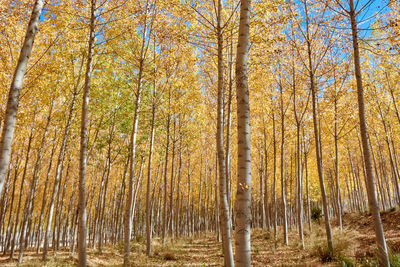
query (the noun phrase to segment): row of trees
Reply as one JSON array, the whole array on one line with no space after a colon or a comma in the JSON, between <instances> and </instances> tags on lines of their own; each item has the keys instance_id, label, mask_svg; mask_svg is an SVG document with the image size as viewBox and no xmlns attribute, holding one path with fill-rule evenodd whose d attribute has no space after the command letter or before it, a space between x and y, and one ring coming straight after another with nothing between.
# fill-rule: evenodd
<instances>
[{"instance_id":1,"label":"row of trees","mask_svg":"<svg viewBox=\"0 0 400 267\"><path fill-rule=\"evenodd\" d=\"M397 103L398 29L395 13L399 6L394 2L378 9L377 3L311 1L254 3L250 9L250 1L201 1L182 3L146 0L130 1L67 1L45 4L40 0L25 4L2 0L1 53L3 71L0 75L4 95L2 133L0 149L0 248L13 258L17 249L21 264L24 248L33 247L47 259L50 246L55 256L59 247L69 247L73 254L78 246L80 266L86 265L86 245L102 251L105 244L124 243L124 266L130 266L130 240L140 235L147 238L147 255L151 255L151 240L155 234L165 243L166 239L212 231L222 238L225 266L250 266L250 227L261 227L273 231L277 241L277 227L282 227L284 244L289 244L288 233L295 226L304 249L304 222L312 229L311 206L323 207L328 248L333 249L330 218L337 218L341 230L343 211L371 211L374 218L380 261L383 266L389 265L387 248L378 212L400 204L397 132L400 128L400 120ZM235 261L232 250L232 225L235 225ZM372 14L378 18L371 22ZM26 10L33 10L29 17ZM375 8L377 13L368 13Z\"/></svg>"}]
</instances>

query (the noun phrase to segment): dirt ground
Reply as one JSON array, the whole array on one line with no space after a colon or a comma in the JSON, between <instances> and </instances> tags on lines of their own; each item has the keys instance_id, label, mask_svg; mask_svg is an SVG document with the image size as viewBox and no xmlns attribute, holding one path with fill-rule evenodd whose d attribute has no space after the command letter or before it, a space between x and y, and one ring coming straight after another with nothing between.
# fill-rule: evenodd
<instances>
[{"instance_id":1,"label":"dirt ground","mask_svg":"<svg viewBox=\"0 0 400 267\"><path fill-rule=\"evenodd\" d=\"M305 224L305 250L301 249L297 231L293 228L289 236L289 246L282 245L282 233L278 231L276 248L272 233L260 229L252 230L252 266L377 266L372 260L376 253L373 228L371 216L363 214L345 214L343 218L344 228L342 234L336 226L333 231L334 245L338 256L335 260L323 263L322 257L326 241L323 224L314 223L311 235L308 229L308 224ZM145 256L145 241L141 238L132 243L132 266L223 266L222 246L211 233L206 235L182 238L173 242L169 241L163 247L158 238L154 238L152 243L153 253L151 257ZM41 262L41 255L37 255L34 251L26 251L22 266L77 266L77 254L73 255L66 249L57 252L56 257L52 257L45 263ZM101 255L96 250L88 249L88 266L121 266L123 259L123 245L105 247ZM388 245L392 253L400 254L400 211L382 212L382 218ZM7 256L0 256L0 266L16 266L16 259L11 260ZM348 262L357 263L357 265L352 265Z\"/></svg>"},{"instance_id":2,"label":"dirt ground","mask_svg":"<svg viewBox=\"0 0 400 267\"><path fill-rule=\"evenodd\" d=\"M373 256L376 250L375 238L373 226L372 219L371 215L365 214L344 214L343 220L345 227L350 228L357 232L356 240L357 245L354 255L357 259L364 257L369 257ZM391 253L400 254L400 213L399 209L394 211L381 212L381 217L388 247Z\"/></svg>"}]
</instances>

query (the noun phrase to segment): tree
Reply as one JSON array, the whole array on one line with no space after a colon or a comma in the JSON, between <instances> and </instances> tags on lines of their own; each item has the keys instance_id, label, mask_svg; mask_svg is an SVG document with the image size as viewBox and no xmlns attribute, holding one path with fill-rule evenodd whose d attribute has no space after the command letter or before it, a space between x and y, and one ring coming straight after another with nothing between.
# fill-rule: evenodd
<instances>
[{"instance_id":1,"label":"tree","mask_svg":"<svg viewBox=\"0 0 400 267\"><path fill-rule=\"evenodd\" d=\"M227 194L228 189L226 175L226 164L225 157L229 156L228 154L224 155L224 138L223 107L223 94L224 88L223 81L224 83L223 70L223 49L222 16L222 1L218 0L217 7L217 38L218 42L217 46L218 60L218 89L217 106L217 128L216 139L218 159L219 181L219 197L220 225L222 233L223 253L224 251L225 266L229 267L234 265L233 260L233 254L231 242L231 224L230 217Z\"/></svg>"},{"instance_id":2,"label":"tree","mask_svg":"<svg viewBox=\"0 0 400 267\"><path fill-rule=\"evenodd\" d=\"M19 102L20 92L22 88L24 78L26 71L29 58L32 50L35 37L38 30L39 18L43 9L44 1L42 0L36 0L33 7L30 20L27 27L26 33L19 57L17 65L14 72L9 92L2 132L0 144L0 196L2 192L9 163L12 142L14 133L16 118Z\"/></svg>"},{"instance_id":3,"label":"tree","mask_svg":"<svg viewBox=\"0 0 400 267\"><path fill-rule=\"evenodd\" d=\"M356 20L356 16L360 13L355 10L353 0L349 0L349 9L347 12L349 16L351 25L353 49L354 63L355 74L357 89L358 104L359 112L360 130L366 175L367 194L368 198L369 208L372 214L374 223L374 228L376 236L376 240L378 247L378 259L381 266L390 266L387 247L380 215L379 207L377 203L374 180L374 176L372 166L369 146L368 141L368 131L366 122L364 98L364 92L361 69L359 48L358 41L358 30ZM359 10L363 10L363 6L362 8Z\"/></svg>"},{"instance_id":4,"label":"tree","mask_svg":"<svg viewBox=\"0 0 400 267\"><path fill-rule=\"evenodd\" d=\"M237 191L236 195L237 206L235 236L235 246L236 244L235 260L236 266L251 266L250 234L251 212L251 165L250 142L250 118L249 95L248 82L247 78L248 72L248 56L250 44L249 39L250 7L251 0L241 0L240 15L240 22L239 26L237 50L236 67L237 113L238 151L237 176L238 174L237 184Z\"/></svg>"},{"instance_id":5,"label":"tree","mask_svg":"<svg viewBox=\"0 0 400 267\"><path fill-rule=\"evenodd\" d=\"M135 101L135 107L133 119L132 130L130 140L130 147L129 154L130 158L129 177L128 187L126 201L124 223L124 266L130 266L130 261L129 257L130 253L130 241L132 228L131 211L133 203L133 187L135 180L135 169L134 171L136 152L136 143L138 128L139 116L142 93L142 85L143 71L150 40L149 36L152 29L152 19L149 14L151 10L150 2L147 0L144 6L145 12L143 25L144 29L141 38L141 44L138 59L138 72L137 83L135 93L136 98Z\"/></svg>"},{"instance_id":6,"label":"tree","mask_svg":"<svg viewBox=\"0 0 400 267\"><path fill-rule=\"evenodd\" d=\"M81 123L80 155L79 174L79 204L78 243L78 265L81 267L86 267L86 245L87 225L86 202L86 181L87 159L87 139L89 94L91 82L92 65L93 57L93 50L95 42L95 20L96 0L91 0L90 5L90 20L88 42L88 46L85 77L83 92Z\"/></svg>"}]
</instances>

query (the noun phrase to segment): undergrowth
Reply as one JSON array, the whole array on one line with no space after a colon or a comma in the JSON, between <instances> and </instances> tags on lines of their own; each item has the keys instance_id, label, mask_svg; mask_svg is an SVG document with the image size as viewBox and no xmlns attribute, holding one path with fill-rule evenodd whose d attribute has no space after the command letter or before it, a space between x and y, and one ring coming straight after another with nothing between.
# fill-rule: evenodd
<instances>
[{"instance_id":1,"label":"undergrowth","mask_svg":"<svg viewBox=\"0 0 400 267\"><path fill-rule=\"evenodd\" d=\"M334 261L347 263L351 262L350 258L353 250L354 242L356 235L354 231L347 229L343 229L343 232L336 228L332 230L333 244L333 249L331 252L328 247L324 228L317 224L314 230L311 234L310 232L310 237L305 240L306 244L306 248L309 248L311 256L315 257L319 259L324 263Z\"/></svg>"}]
</instances>

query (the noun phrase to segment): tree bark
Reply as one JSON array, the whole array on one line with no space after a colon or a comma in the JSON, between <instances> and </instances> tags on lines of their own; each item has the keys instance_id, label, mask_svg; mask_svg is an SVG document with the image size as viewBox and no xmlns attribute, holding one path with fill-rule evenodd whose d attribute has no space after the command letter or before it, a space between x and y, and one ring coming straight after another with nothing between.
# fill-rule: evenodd
<instances>
[{"instance_id":1,"label":"tree bark","mask_svg":"<svg viewBox=\"0 0 400 267\"><path fill-rule=\"evenodd\" d=\"M144 63L146 51L147 49L146 42L148 42L147 37L147 12L146 14L143 31L142 42L140 52L137 84L136 93L135 108L134 112L132 132L131 136L129 153L130 153L129 181L128 186L124 218L124 267L130 267L130 261L129 257L130 253L130 240L132 229L131 211L133 203L133 189L135 178L134 165L135 167L136 146L136 142L138 127L139 115L141 99L142 87L142 83Z\"/></svg>"},{"instance_id":2,"label":"tree bark","mask_svg":"<svg viewBox=\"0 0 400 267\"><path fill-rule=\"evenodd\" d=\"M42 158L42 154L44 147L46 139L46 135L48 130L51 118L54 103L55 102L51 101L50 106L42 139L40 145L37 157L34 168L33 175L30 185L30 189L26 200L22 219L23 218L21 231L20 236L20 244L18 261L18 265L22 264L24 246L20 245L25 242L25 229L27 225L28 220L31 219L37 185L39 178L39 170Z\"/></svg>"},{"instance_id":3,"label":"tree bark","mask_svg":"<svg viewBox=\"0 0 400 267\"><path fill-rule=\"evenodd\" d=\"M333 253L333 247L332 234L330 222L330 218L328 208L328 203L325 186L324 177L322 157L322 152L321 145L319 128L318 124L319 120L318 118L317 101L317 89L315 85L315 79L314 75L315 73L313 60L312 59L311 42L309 34L309 23L308 10L306 1L304 1L305 8L306 12L306 37L308 60L308 68L310 83L310 87L312 95L312 108L313 124L314 132L315 148L319 181L321 193L324 215L328 247L331 257Z\"/></svg>"},{"instance_id":4,"label":"tree bark","mask_svg":"<svg viewBox=\"0 0 400 267\"><path fill-rule=\"evenodd\" d=\"M21 49L17 65L13 77L9 92L6 108L0 144L0 196L3 190L4 181L7 173L10 157L11 148L15 126L17 110L18 110L20 92L23 84L23 79L25 75L29 57L30 57L33 46L35 36L38 30L39 18L43 8L44 2L43 0L36 0L33 7L30 20L28 24L23 45Z\"/></svg>"},{"instance_id":5,"label":"tree bark","mask_svg":"<svg viewBox=\"0 0 400 267\"><path fill-rule=\"evenodd\" d=\"M86 196L85 192L86 186L87 155L87 134L89 93L91 84L91 75L92 69L93 51L95 39L95 10L96 0L91 0L90 5L90 19L88 48L87 57L85 79L83 91L82 109L81 116L80 150L79 171L79 190L78 209L79 214L78 225L78 267L85 267L87 263L86 254L87 219L86 208Z\"/></svg>"},{"instance_id":6,"label":"tree bark","mask_svg":"<svg viewBox=\"0 0 400 267\"><path fill-rule=\"evenodd\" d=\"M235 262L238 267L245 266L251 266L250 234L251 218L251 164L250 141L250 110L249 103L248 74L249 38L250 8L251 0L241 0L239 29L238 36L236 67L237 110L238 155L237 165L237 194L236 198L237 204L237 217L235 221L236 225L235 230L235 244L236 248L235 257Z\"/></svg>"},{"instance_id":7,"label":"tree bark","mask_svg":"<svg viewBox=\"0 0 400 267\"><path fill-rule=\"evenodd\" d=\"M223 76L223 40L222 17L222 1L218 0L217 5L217 36L218 48L217 46L218 54L218 83L217 114L217 125L216 140L218 160L219 179L219 183L218 187L219 191L219 211L220 227L222 235L222 240L225 266L228 267L234 266L233 254L231 240L231 226L227 194L226 163L225 159L224 150L224 133L223 110L223 95L224 91Z\"/></svg>"},{"instance_id":8,"label":"tree bark","mask_svg":"<svg viewBox=\"0 0 400 267\"><path fill-rule=\"evenodd\" d=\"M376 236L376 240L378 247L378 258L381 266L390 266L387 247L383 229L379 209L377 202L371 160L368 142L368 133L365 113L364 94L362 79L360 57L359 53L358 38L356 18L356 13L354 9L354 1L350 0L350 11L349 11L352 35L355 75L357 88L357 90L359 113L360 129L362 144L366 174L366 180L368 201L371 213L374 220L374 228Z\"/></svg>"},{"instance_id":9,"label":"tree bark","mask_svg":"<svg viewBox=\"0 0 400 267\"><path fill-rule=\"evenodd\" d=\"M14 255L16 239L16 235L19 222L19 218L20 210L22 203L23 189L25 182L30 153L31 150L34 131L36 116L36 109L34 112L33 120L29 137L28 142L27 150L25 160L23 172L22 176L22 180L20 186L18 205L17 212L14 223L13 238L12 237L11 247L10 258L12 259ZM23 217L21 220L21 227L23 223ZM22 245L21 243L20 246Z\"/></svg>"},{"instance_id":10,"label":"tree bark","mask_svg":"<svg viewBox=\"0 0 400 267\"><path fill-rule=\"evenodd\" d=\"M275 248L277 245L277 220L278 222L277 209L276 187L276 176L277 164L277 160L276 155L277 157L276 138L276 131L275 116L275 112L273 106L271 111L272 113L273 137L273 186L272 190L273 194L273 201L272 206L273 204L274 222L274 226L273 224L274 232L274 242ZM274 104L272 103L271 107Z\"/></svg>"},{"instance_id":11,"label":"tree bark","mask_svg":"<svg viewBox=\"0 0 400 267\"><path fill-rule=\"evenodd\" d=\"M169 153L170 133L170 123L171 117L170 113L171 103L171 89L169 88L168 108L167 123L166 149L165 153L164 180L164 193L163 198L164 196L163 207L163 218L162 223L163 221L162 232L162 243L164 246L165 242L166 235L167 219L167 192L168 188L167 183L168 161Z\"/></svg>"},{"instance_id":12,"label":"tree bark","mask_svg":"<svg viewBox=\"0 0 400 267\"><path fill-rule=\"evenodd\" d=\"M53 161L53 157L56 149L56 143L57 129L55 129L54 134L53 141L52 139L53 145L49 159L50 160L47 171L46 178L44 184L42 199L41 209L39 217L38 227L37 242L37 246L36 253L39 254L40 250L41 242L42 222L44 218L45 207L46 203L46 197L48 185L49 177L50 177L50 173Z\"/></svg>"},{"instance_id":13,"label":"tree bark","mask_svg":"<svg viewBox=\"0 0 400 267\"><path fill-rule=\"evenodd\" d=\"M153 91L152 94L152 110L151 125L150 142L150 146L148 162L148 173L147 177L146 198L146 252L147 256L151 256L151 247L152 229L151 218L152 214L150 201L151 179L152 161L154 142L155 115L156 111L156 84L155 69L154 71ZM155 60L155 51L154 53L154 62Z\"/></svg>"},{"instance_id":14,"label":"tree bark","mask_svg":"<svg viewBox=\"0 0 400 267\"><path fill-rule=\"evenodd\" d=\"M281 84L279 84L280 94L280 100L281 122L281 155L280 159L281 167L280 165L281 189L282 206L283 220L283 237L285 245L288 245L288 230L287 207L286 193L285 172L285 113L283 105L283 89Z\"/></svg>"}]
</instances>

